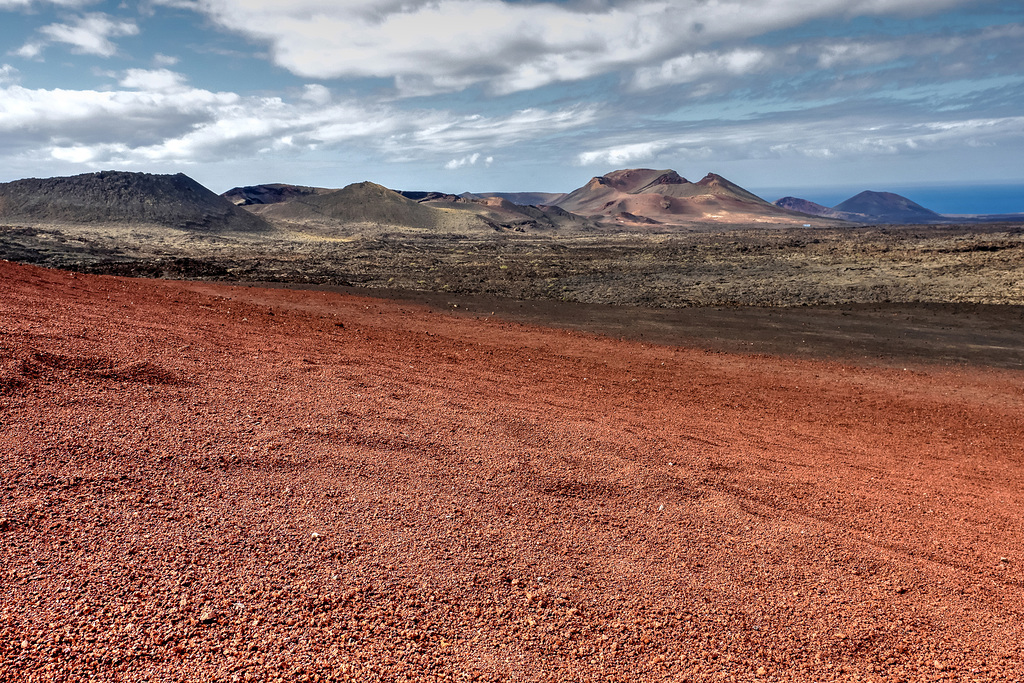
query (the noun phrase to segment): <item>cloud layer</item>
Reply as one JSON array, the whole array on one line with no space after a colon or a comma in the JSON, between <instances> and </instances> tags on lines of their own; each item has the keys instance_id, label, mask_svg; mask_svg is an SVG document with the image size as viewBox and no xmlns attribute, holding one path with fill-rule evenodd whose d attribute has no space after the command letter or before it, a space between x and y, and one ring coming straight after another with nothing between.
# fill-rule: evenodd
<instances>
[{"instance_id":1,"label":"cloud layer","mask_svg":"<svg viewBox=\"0 0 1024 683\"><path fill-rule=\"evenodd\" d=\"M214 92L189 86L185 75L164 69L152 70L130 69L119 75L119 89L101 90L30 89L16 84L0 88L0 154L43 154L57 160L94 165L140 165L171 162L193 164L272 153L290 155L357 144L395 158L411 155L443 157L484 147L504 147L563 131L592 121L594 112L586 109L524 110L497 117L465 116L443 111L402 110L386 105L355 101L333 101L326 87L311 85L291 101L278 97L244 97L232 92ZM471 151L451 168L477 164L481 154ZM131 126L110 126L111 121L130 122Z\"/></svg>"},{"instance_id":2,"label":"cloud layer","mask_svg":"<svg viewBox=\"0 0 1024 683\"><path fill-rule=\"evenodd\" d=\"M275 63L304 78L376 77L393 79L400 92L410 95L455 91L481 84L494 93L507 93L538 88L553 83L577 81L620 70L638 69L637 82L644 84L684 82L693 67L706 73L747 71L760 61L758 51L738 49L719 54L705 49L721 41L735 42L827 17L852 17L931 12L967 2L963 0L736 0L650 0L584 3L515 3L496 0L437 0L369 1L297 0L286 4L265 0L196 0L190 5L225 28L269 44Z\"/></svg>"},{"instance_id":3,"label":"cloud layer","mask_svg":"<svg viewBox=\"0 0 1024 683\"><path fill-rule=\"evenodd\" d=\"M951 159L996 159L989 175L1023 174L1005 159L1024 152L1020 113L1024 105L1024 9L1004 0L573 0L293 0L149 0L139 7L81 0L0 0L0 20L17 19L0 66L0 158L7 168L121 167L214 169L230 164L288 182L289 169L329 168L369 180L382 168L437 171L437 179L493 178L509 189L571 189L585 172L640 165L745 168L765 176L813 162L839 176L851 168L899 168L926 175L963 173Z\"/></svg>"}]
</instances>

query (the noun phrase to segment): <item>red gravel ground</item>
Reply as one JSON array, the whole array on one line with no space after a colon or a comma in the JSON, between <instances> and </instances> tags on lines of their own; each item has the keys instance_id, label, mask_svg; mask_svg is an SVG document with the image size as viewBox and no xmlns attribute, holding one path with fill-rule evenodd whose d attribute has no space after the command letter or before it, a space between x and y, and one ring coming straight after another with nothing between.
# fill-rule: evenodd
<instances>
[{"instance_id":1,"label":"red gravel ground","mask_svg":"<svg viewBox=\"0 0 1024 683\"><path fill-rule=\"evenodd\" d=\"M84 276L0 263L0 680L53 680L858 681L1023 680L1024 374L1018 371L933 367L873 368L662 347L502 322L451 317L408 304L332 294Z\"/></svg>"}]
</instances>

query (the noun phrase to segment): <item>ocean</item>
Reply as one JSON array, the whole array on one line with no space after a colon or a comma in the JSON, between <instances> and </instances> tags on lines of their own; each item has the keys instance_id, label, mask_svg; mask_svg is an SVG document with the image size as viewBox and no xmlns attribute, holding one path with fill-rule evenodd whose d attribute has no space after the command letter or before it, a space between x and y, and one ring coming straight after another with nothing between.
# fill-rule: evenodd
<instances>
[{"instance_id":1,"label":"ocean","mask_svg":"<svg viewBox=\"0 0 1024 683\"><path fill-rule=\"evenodd\" d=\"M991 214L1024 213L1024 184L950 185L922 184L918 185L907 185L875 186L858 188L842 187L798 188L766 188L759 190L751 188L754 193L770 202L785 196L792 196L812 201L828 207L832 207L865 190L894 193L905 197L926 208L941 214Z\"/></svg>"}]
</instances>

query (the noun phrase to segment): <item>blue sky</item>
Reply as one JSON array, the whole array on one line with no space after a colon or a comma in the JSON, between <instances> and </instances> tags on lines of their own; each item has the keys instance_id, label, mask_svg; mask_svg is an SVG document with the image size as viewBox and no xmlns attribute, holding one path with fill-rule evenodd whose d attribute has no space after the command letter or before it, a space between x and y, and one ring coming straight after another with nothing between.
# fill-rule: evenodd
<instances>
[{"instance_id":1,"label":"blue sky","mask_svg":"<svg viewBox=\"0 0 1024 683\"><path fill-rule=\"evenodd\" d=\"M693 181L713 171L754 190L791 188L804 194L955 184L1024 184L1024 2L1001 0L569 0L564 2L483 0L146 0L139 2L0 0L0 180L116 169L187 173L217 192L242 184L281 182L337 187L366 179L400 189L568 191L611 169L634 167L673 168Z\"/></svg>"}]
</instances>

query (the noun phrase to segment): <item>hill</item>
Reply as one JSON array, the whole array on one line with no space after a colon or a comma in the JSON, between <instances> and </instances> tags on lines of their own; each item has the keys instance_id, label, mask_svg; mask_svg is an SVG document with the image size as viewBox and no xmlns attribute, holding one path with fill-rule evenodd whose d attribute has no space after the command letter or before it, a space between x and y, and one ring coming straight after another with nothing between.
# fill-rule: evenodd
<instances>
[{"instance_id":1,"label":"hill","mask_svg":"<svg viewBox=\"0 0 1024 683\"><path fill-rule=\"evenodd\" d=\"M104 171L74 176L41 179L31 178L0 184L0 222L21 224L154 225L207 232L258 232L271 229L265 221L237 207L184 174L164 175L115 171Z\"/></svg>"},{"instance_id":2,"label":"hill","mask_svg":"<svg viewBox=\"0 0 1024 683\"><path fill-rule=\"evenodd\" d=\"M864 191L832 208L838 211L867 216L875 222L888 223L926 223L943 222L947 220L942 215L928 209L900 195L888 192Z\"/></svg>"},{"instance_id":3,"label":"hill","mask_svg":"<svg viewBox=\"0 0 1024 683\"><path fill-rule=\"evenodd\" d=\"M855 222L863 218L857 215L839 211L816 203L808 200L794 197L784 197L775 201L774 205L785 209L802 213L814 216L832 218L843 220L847 220Z\"/></svg>"},{"instance_id":4,"label":"hill","mask_svg":"<svg viewBox=\"0 0 1024 683\"><path fill-rule=\"evenodd\" d=\"M519 232L565 232L598 230L599 225L586 217L567 211L557 206L545 205L541 206L518 204L496 193L490 196L476 197L459 196L432 193L420 201L435 207L459 211L477 216L494 229L507 229Z\"/></svg>"},{"instance_id":5,"label":"hill","mask_svg":"<svg viewBox=\"0 0 1024 683\"><path fill-rule=\"evenodd\" d=\"M409 199L392 190L371 182L367 181L349 185L342 189L329 192L295 197L287 201L261 206L251 206L250 209L269 219L316 225L355 226L368 226L388 228L417 228L429 230L454 227L444 212Z\"/></svg>"},{"instance_id":6,"label":"hill","mask_svg":"<svg viewBox=\"0 0 1024 683\"><path fill-rule=\"evenodd\" d=\"M327 193L334 191L326 188L300 186L279 183L275 184L265 184L252 186L236 187L220 195L237 206L243 206L279 203L299 197Z\"/></svg>"},{"instance_id":7,"label":"hill","mask_svg":"<svg viewBox=\"0 0 1024 683\"><path fill-rule=\"evenodd\" d=\"M320 193L296 194L277 203L265 205L248 205L247 209L271 220L288 223L304 232L338 231L347 233L383 230L422 230L435 232L473 233L584 230L593 228L593 222L555 207L520 206L498 197L472 199L453 194L423 191L394 191L371 182L361 182L339 190Z\"/></svg>"},{"instance_id":8,"label":"hill","mask_svg":"<svg viewBox=\"0 0 1024 683\"><path fill-rule=\"evenodd\" d=\"M486 192L484 193L464 193L460 196L470 199L476 199L499 198L504 199L516 205L529 206L549 206L557 204L560 200L566 197L566 193L534 192Z\"/></svg>"},{"instance_id":9,"label":"hill","mask_svg":"<svg viewBox=\"0 0 1024 683\"><path fill-rule=\"evenodd\" d=\"M953 219L930 210L898 194L887 192L864 191L830 208L805 199L793 197L784 197L774 202L776 206L812 216L838 219L856 223L881 224L930 224L951 222Z\"/></svg>"},{"instance_id":10,"label":"hill","mask_svg":"<svg viewBox=\"0 0 1024 683\"><path fill-rule=\"evenodd\" d=\"M695 223L777 223L794 224L804 221L806 217L771 204L719 175L710 173L694 184L672 170L626 169L593 178L584 186L570 193L556 203L560 208L594 218L598 217L609 218L619 223L634 226L657 224L673 225Z\"/></svg>"}]
</instances>

